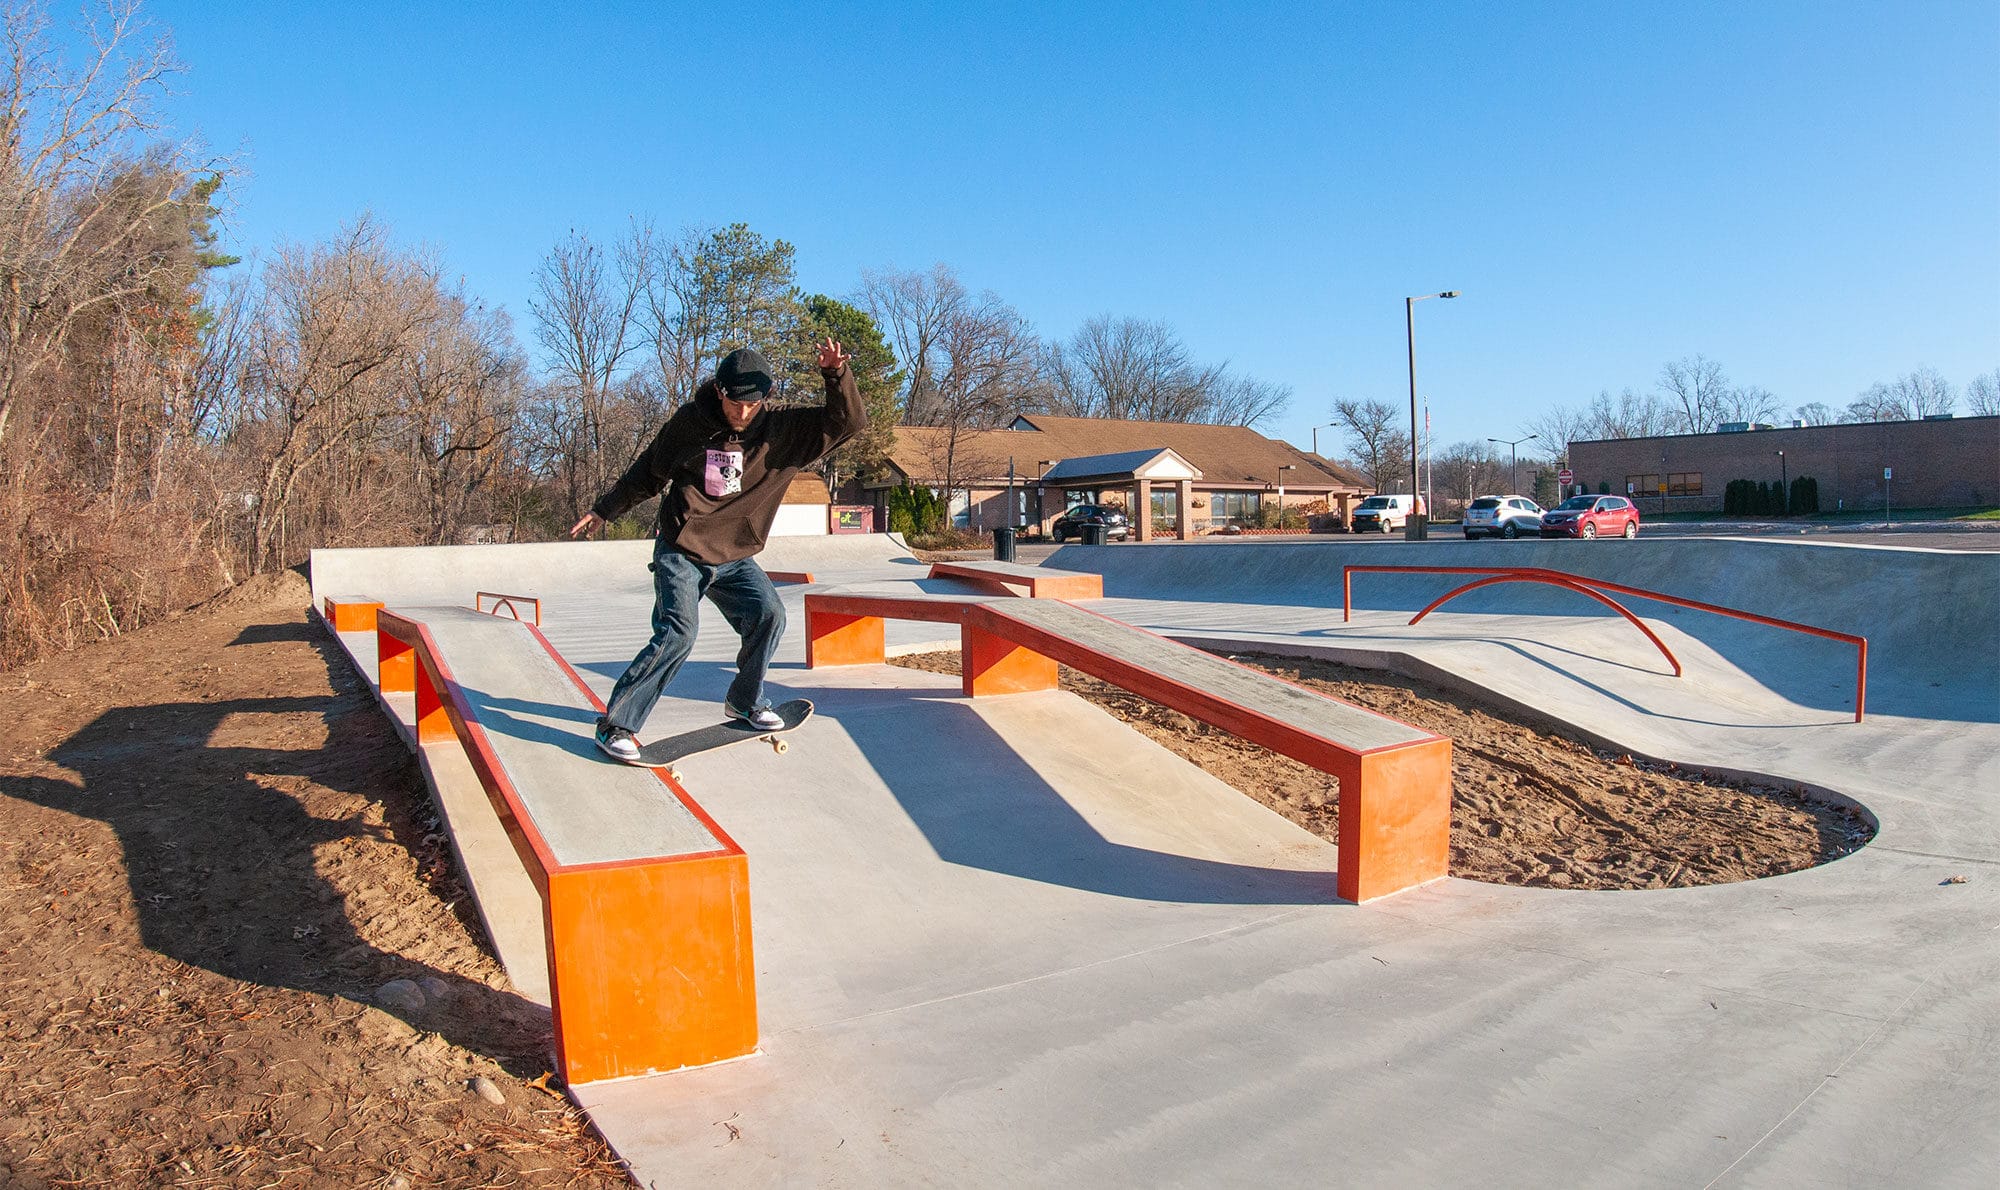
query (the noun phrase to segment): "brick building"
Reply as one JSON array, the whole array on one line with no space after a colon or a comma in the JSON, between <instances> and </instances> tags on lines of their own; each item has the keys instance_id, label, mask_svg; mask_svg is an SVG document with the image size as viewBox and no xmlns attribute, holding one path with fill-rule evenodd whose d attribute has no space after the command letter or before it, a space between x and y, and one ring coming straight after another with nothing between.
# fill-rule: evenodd
<instances>
[{"instance_id":1,"label":"brick building","mask_svg":"<svg viewBox=\"0 0 2000 1190\"><path fill-rule=\"evenodd\" d=\"M1891 507L1962 508L2000 506L2000 415L1915 421L1844 424L1570 443L1568 460L1577 481L1571 490L1633 494L1644 511L1720 511L1726 484L1738 479L1766 482L1810 476L1817 480L1821 510L1881 508L1886 491Z\"/></svg>"},{"instance_id":2,"label":"brick building","mask_svg":"<svg viewBox=\"0 0 2000 1190\"><path fill-rule=\"evenodd\" d=\"M940 489L945 475L954 476L949 504L956 525L979 531L1010 524L1041 532L1069 505L1104 502L1124 508L1133 518L1135 538L1188 537L1254 524L1266 510L1316 513L1321 524L1346 523L1351 506L1374 491L1365 479L1339 464L1240 426L1093 419L1033 414L1017 417L1007 428L951 434L936 428L897 427L886 480L863 489L857 484L843 490L842 503L874 503L878 525L887 526L887 489L903 483Z\"/></svg>"}]
</instances>

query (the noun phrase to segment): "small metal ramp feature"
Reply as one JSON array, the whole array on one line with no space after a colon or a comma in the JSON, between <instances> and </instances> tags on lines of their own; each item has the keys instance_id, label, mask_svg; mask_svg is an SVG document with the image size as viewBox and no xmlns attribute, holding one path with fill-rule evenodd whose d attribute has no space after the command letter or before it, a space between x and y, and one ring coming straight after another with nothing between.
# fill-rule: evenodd
<instances>
[{"instance_id":1,"label":"small metal ramp feature","mask_svg":"<svg viewBox=\"0 0 2000 1190\"><path fill-rule=\"evenodd\" d=\"M703 1065L753 1052L758 1040L746 859L740 849L684 791L655 771L610 764L598 755L591 736L601 704L532 624L458 607L381 609L377 614L379 683L383 692L414 691L416 744L419 748L462 747L541 899L558 1062L566 1082L577 1084Z\"/></svg>"},{"instance_id":2,"label":"small metal ramp feature","mask_svg":"<svg viewBox=\"0 0 2000 1190\"><path fill-rule=\"evenodd\" d=\"M981 599L829 593L806 596L807 667L883 663L886 619L909 619L960 625L962 691L970 698L1056 688L1060 662L1334 775L1339 782L1337 891L1342 898L1358 902L1392 894L1447 875L1451 801L1450 740L1056 599Z\"/></svg>"}]
</instances>

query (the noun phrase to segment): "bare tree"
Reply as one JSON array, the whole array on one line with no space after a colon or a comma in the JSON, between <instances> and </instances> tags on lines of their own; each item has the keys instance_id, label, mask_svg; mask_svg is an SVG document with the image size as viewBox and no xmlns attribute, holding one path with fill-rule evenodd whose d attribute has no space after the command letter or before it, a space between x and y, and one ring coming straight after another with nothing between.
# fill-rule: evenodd
<instances>
[{"instance_id":1,"label":"bare tree","mask_svg":"<svg viewBox=\"0 0 2000 1190\"><path fill-rule=\"evenodd\" d=\"M1778 398L1768 390L1755 386L1730 387L1723 395L1715 410L1718 421L1726 422L1762 423L1776 417L1779 407Z\"/></svg>"},{"instance_id":2,"label":"bare tree","mask_svg":"<svg viewBox=\"0 0 2000 1190\"><path fill-rule=\"evenodd\" d=\"M1972 416L1985 416L2000 415L2000 369L1974 376L1966 385L1965 394L1968 411Z\"/></svg>"},{"instance_id":3,"label":"bare tree","mask_svg":"<svg viewBox=\"0 0 2000 1190\"><path fill-rule=\"evenodd\" d=\"M634 311L649 279L646 266L650 261L630 246L613 261L587 234L573 232L545 255L536 272L530 304L537 339L552 361L552 382L561 399L549 412L554 415L567 408L571 422L557 425L559 441L574 455L563 466L572 505L579 508L609 486L610 473L625 462L614 443L614 390L628 355L639 345L633 326Z\"/></svg>"},{"instance_id":4,"label":"bare tree","mask_svg":"<svg viewBox=\"0 0 2000 1190\"><path fill-rule=\"evenodd\" d=\"M506 457L501 445L512 429L526 366L513 342L510 321L501 313L489 311L457 291L442 294L440 317L431 333L413 344L399 361L397 381L407 396L407 432L422 488L426 541L442 545L454 539L473 501Z\"/></svg>"},{"instance_id":5,"label":"bare tree","mask_svg":"<svg viewBox=\"0 0 2000 1190\"><path fill-rule=\"evenodd\" d=\"M1876 383L1860 394L1847 408L1843 419L1849 422L1873 422L1920 419L1927 416L1952 412L1956 404L1956 396L1950 383L1933 368L1920 368L1893 381Z\"/></svg>"},{"instance_id":6,"label":"bare tree","mask_svg":"<svg viewBox=\"0 0 2000 1190\"><path fill-rule=\"evenodd\" d=\"M1809 426L1835 424L1839 419L1838 414L1828 406L1821 402L1811 402L1794 407L1793 417Z\"/></svg>"},{"instance_id":7,"label":"bare tree","mask_svg":"<svg viewBox=\"0 0 2000 1190\"><path fill-rule=\"evenodd\" d=\"M1086 319L1067 343L1051 343L1045 348L1044 369L1050 381L1050 411L1069 416L1150 421L1192 421L1201 412L1203 374L1171 327L1163 322L1113 317L1107 314Z\"/></svg>"},{"instance_id":8,"label":"bare tree","mask_svg":"<svg viewBox=\"0 0 2000 1190\"><path fill-rule=\"evenodd\" d=\"M1345 433L1353 467L1378 491L1391 490L1399 478L1408 479L1403 467L1410 454L1410 437L1397 427L1399 412L1388 403L1377 400L1362 401L1349 398L1336 400L1332 410L1335 421Z\"/></svg>"},{"instance_id":9,"label":"bare tree","mask_svg":"<svg viewBox=\"0 0 2000 1190\"><path fill-rule=\"evenodd\" d=\"M1289 387L1249 377L1224 374L1218 377L1210 386L1208 415L1203 420L1216 424L1256 427L1282 412L1290 403L1292 392Z\"/></svg>"},{"instance_id":10,"label":"bare tree","mask_svg":"<svg viewBox=\"0 0 2000 1190\"><path fill-rule=\"evenodd\" d=\"M433 268L392 251L382 228L365 215L328 244L308 249L282 248L266 271L265 303L250 360L250 395L256 416L249 443L263 460L255 499L252 559L254 567L285 563L281 536L302 483L319 466L366 468L365 444L380 437L387 422L403 413L391 367L439 322L444 314Z\"/></svg>"},{"instance_id":11,"label":"bare tree","mask_svg":"<svg viewBox=\"0 0 2000 1190\"><path fill-rule=\"evenodd\" d=\"M1285 387L1230 374L1226 364L1200 366L1168 323L1103 315L1086 320L1067 343L1051 343L1044 348L1041 362L1049 411L1071 416L1153 421L1253 425L1281 411L1291 395Z\"/></svg>"},{"instance_id":12,"label":"bare tree","mask_svg":"<svg viewBox=\"0 0 2000 1190\"><path fill-rule=\"evenodd\" d=\"M1479 495L1515 491L1516 484L1509 472L1507 459L1492 444L1484 442L1461 442L1452 445L1440 453L1434 462L1433 493L1437 503L1436 515L1449 515L1455 505L1460 509Z\"/></svg>"},{"instance_id":13,"label":"bare tree","mask_svg":"<svg viewBox=\"0 0 2000 1190\"><path fill-rule=\"evenodd\" d=\"M1684 433L1704 433L1712 431L1721 418L1717 415L1729 401L1730 384L1720 364L1698 354L1663 365L1658 382L1678 421L1677 431Z\"/></svg>"},{"instance_id":14,"label":"bare tree","mask_svg":"<svg viewBox=\"0 0 2000 1190\"><path fill-rule=\"evenodd\" d=\"M941 431L937 473L948 493L991 466L992 459L970 457L968 450L978 431L999 428L1028 403L1037 379L1035 360L1038 344L1031 328L1017 312L989 291L954 307L938 328L929 365L932 381L930 425Z\"/></svg>"},{"instance_id":15,"label":"bare tree","mask_svg":"<svg viewBox=\"0 0 2000 1190\"><path fill-rule=\"evenodd\" d=\"M1526 422L1524 428L1558 457L1567 457L1570 443L1593 436L1594 419L1589 410L1560 404L1551 408L1539 416Z\"/></svg>"},{"instance_id":16,"label":"bare tree","mask_svg":"<svg viewBox=\"0 0 2000 1190\"><path fill-rule=\"evenodd\" d=\"M862 285L854 300L881 327L907 372L902 401L904 424L929 425L936 419L939 386L935 359L948 324L975 301L950 267L938 262L928 272L888 270L863 270Z\"/></svg>"},{"instance_id":17,"label":"bare tree","mask_svg":"<svg viewBox=\"0 0 2000 1190\"><path fill-rule=\"evenodd\" d=\"M88 50L79 66L68 68L52 44L47 13L39 3L10 8L0 20L5 62L0 81L0 443L4 443L26 382L58 359L80 318L139 298L159 288L162 275L188 263L184 239L179 257L159 251L156 230L186 197L193 178L180 148L149 140L157 128L153 107L178 67L164 38L148 39L133 0L114 0L80 30Z\"/></svg>"},{"instance_id":18,"label":"bare tree","mask_svg":"<svg viewBox=\"0 0 2000 1190\"><path fill-rule=\"evenodd\" d=\"M1638 393L1627 387L1614 399L1608 391L1601 391L1589 405L1590 433L1598 439L1616 439L1658 436L1685 431L1682 413L1657 396Z\"/></svg>"}]
</instances>

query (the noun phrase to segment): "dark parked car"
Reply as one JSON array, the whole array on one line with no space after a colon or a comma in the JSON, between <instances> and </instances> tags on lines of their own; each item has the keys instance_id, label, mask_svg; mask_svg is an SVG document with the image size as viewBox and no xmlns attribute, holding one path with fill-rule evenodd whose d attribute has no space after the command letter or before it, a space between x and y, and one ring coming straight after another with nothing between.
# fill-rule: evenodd
<instances>
[{"instance_id":1,"label":"dark parked car","mask_svg":"<svg viewBox=\"0 0 2000 1190\"><path fill-rule=\"evenodd\" d=\"M1512 539L1521 535L1539 532L1544 510L1530 498L1516 495L1480 497L1472 501L1463 516L1462 522L1464 535L1468 539L1489 535Z\"/></svg>"},{"instance_id":2,"label":"dark parked car","mask_svg":"<svg viewBox=\"0 0 2000 1190\"><path fill-rule=\"evenodd\" d=\"M1638 536L1640 517L1637 508L1625 497L1605 495L1577 495L1569 498L1542 516L1539 533L1543 537L1575 537L1591 539L1603 536L1621 536L1628 539Z\"/></svg>"},{"instance_id":3,"label":"dark parked car","mask_svg":"<svg viewBox=\"0 0 2000 1190\"><path fill-rule=\"evenodd\" d=\"M1053 542L1062 543L1071 538L1080 538L1085 524L1094 524L1104 526L1106 541L1128 538L1130 531L1127 516L1122 510L1105 505L1084 504L1071 507L1054 521L1051 528Z\"/></svg>"}]
</instances>

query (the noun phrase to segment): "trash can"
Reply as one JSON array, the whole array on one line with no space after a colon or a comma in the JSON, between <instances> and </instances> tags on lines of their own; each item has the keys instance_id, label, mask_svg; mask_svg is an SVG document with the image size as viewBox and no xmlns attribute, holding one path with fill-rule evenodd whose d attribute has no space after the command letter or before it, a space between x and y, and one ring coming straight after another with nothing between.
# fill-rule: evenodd
<instances>
[{"instance_id":1,"label":"trash can","mask_svg":"<svg viewBox=\"0 0 2000 1190\"><path fill-rule=\"evenodd\" d=\"M1423 541L1428 539L1428 516L1421 513L1411 513L1408 518L1405 525L1405 538L1409 541Z\"/></svg>"},{"instance_id":2,"label":"trash can","mask_svg":"<svg viewBox=\"0 0 2000 1190\"><path fill-rule=\"evenodd\" d=\"M1106 544L1106 531L1105 526L1099 523L1086 523L1081 526L1081 543L1085 545L1095 545L1100 546Z\"/></svg>"},{"instance_id":3,"label":"trash can","mask_svg":"<svg viewBox=\"0 0 2000 1190\"><path fill-rule=\"evenodd\" d=\"M1011 562L1015 561L1016 529L1012 527L1001 527L994 530L994 560L1002 562Z\"/></svg>"}]
</instances>

